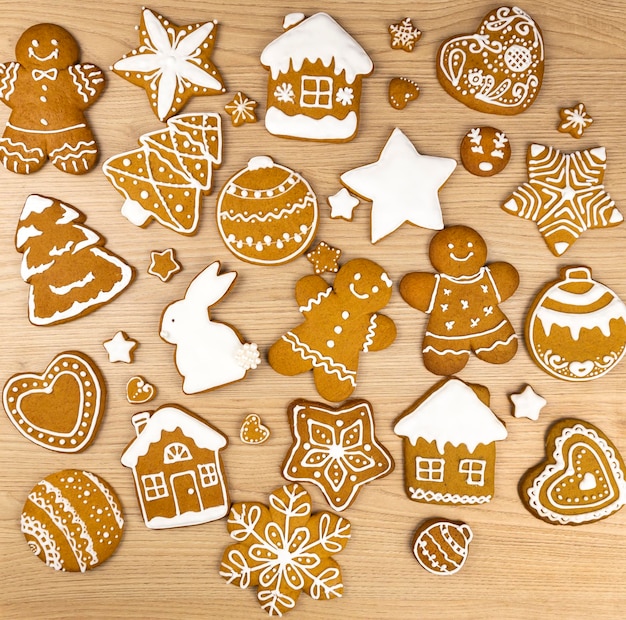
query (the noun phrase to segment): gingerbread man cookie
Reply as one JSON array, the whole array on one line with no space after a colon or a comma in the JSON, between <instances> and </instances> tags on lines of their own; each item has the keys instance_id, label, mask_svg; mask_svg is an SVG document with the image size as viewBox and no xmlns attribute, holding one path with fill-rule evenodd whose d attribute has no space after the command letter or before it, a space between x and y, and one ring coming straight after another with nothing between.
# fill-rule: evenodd
<instances>
[{"instance_id":1,"label":"gingerbread man cookie","mask_svg":"<svg viewBox=\"0 0 626 620\"><path fill-rule=\"evenodd\" d=\"M431 262L439 273L409 273L401 280L400 291L402 296L409 305L430 315L429 321L423 342L423 357L426 368L435 374L452 375L464 368L472 351L482 360L492 363L503 363L509 361L517 351L517 337L511 324L498 305L514 293L519 283L519 274L512 265L502 262L485 265L487 254L486 244L477 232L467 226L452 226L436 234L430 243L429 254Z\"/></svg>"},{"instance_id":2,"label":"gingerbread man cookie","mask_svg":"<svg viewBox=\"0 0 626 620\"><path fill-rule=\"evenodd\" d=\"M350 396L356 386L356 376L360 351L381 350L391 345L395 339L396 327L392 319L377 313L389 303L392 291L392 281L379 265L369 259L354 259L341 266L331 287L320 275L305 276L296 283L295 296L305 321L284 334L269 350L268 362L280 374L291 376L312 370L317 390L322 397L331 401L340 401Z\"/></svg>"},{"instance_id":3,"label":"gingerbread man cookie","mask_svg":"<svg viewBox=\"0 0 626 620\"><path fill-rule=\"evenodd\" d=\"M0 64L0 100L12 110L0 144L0 158L7 169L17 173L28 174L42 167L48 157L59 170L74 174L83 174L92 168L97 158L98 152L95 140L84 115L84 110L96 101L105 87L104 73L95 65L78 63L79 47L72 35L60 26L45 23L32 26L23 33L16 44L16 61Z\"/></svg>"}]
</instances>

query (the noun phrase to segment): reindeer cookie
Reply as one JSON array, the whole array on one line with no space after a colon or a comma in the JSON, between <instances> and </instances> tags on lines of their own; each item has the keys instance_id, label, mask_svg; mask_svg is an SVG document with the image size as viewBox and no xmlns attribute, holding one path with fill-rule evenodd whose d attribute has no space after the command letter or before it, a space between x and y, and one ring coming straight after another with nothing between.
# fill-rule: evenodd
<instances>
[{"instance_id":1,"label":"reindeer cookie","mask_svg":"<svg viewBox=\"0 0 626 620\"><path fill-rule=\"evenodd\" d=\"M432 372L441 375L454 375L464 368L472 351L482 360L492 363L503 363L509 361L517 351L517 337L511 324L498 305L514 293L519 283L519 274L512 265L502 262L485 265L487 254L486 244L477 232L467 226L452 226L441 231L434 236L430 244L429 255L432 264L439 273L408 273L402 280L400 286L401 295L409 305L430 315L422 347L425 367Z\"/></svg>"},{"instance_id":2,"label":"reindeer cookie","mask_svg":"<svg viewBox=\"0 0 626 620\"><path fill-rule=\"evenodd\" d=\"M186 394L192 394L209 390L244 378L248 370L255 369L260 362L260 358L256 344L244 343L236 330L227 324L211 320L207 309L214 305L228 293L237 275L236 271L220 274L220 261L215 261L193 279L183 299L175 301L166 308L161 319L160 336L164 341L176 345L175 364L184 381L182 390Z\"/></svg>"},{"instance_id":3,"label":"reindeer cookie","mask_svg":"<svg viewBox=\"0 0 626 620\"><path fill-rule=\"evenodd\" d=\"M0 140L0 159L8 170L26 175L41 168L48 157L59 170L73 174L83 174L94 166L98 153L95 140L83 112L100 96L105 84L104 73L93 64L78 64L79 47L72 35L60 26L45 23L32 26L22 34L16 45L16 61L0 64L0 100L12 110L3 136Z\"/></svg>"},{"instance_id":4,"label":"reindeer cookie","mask_svg":"<svg viewBox=\"0 0 626 620\"><path fill-rule=\"evenodd\" d=\"M277 372L284 375L294 375L313 370L316 388L322 397L331 401L340 401L348 398L355 388L359 353L384 349L391 345L396 336L396 328L392 319L377 313L389 303L392 291L392 282L382 268L376 263L367 259L354 259L341 266L331 287L320 275L306 276L299 280L295 290L296 300L304 317L304 322L284 334L269 350L268 361Z\"/></svg>"}]
</instances>

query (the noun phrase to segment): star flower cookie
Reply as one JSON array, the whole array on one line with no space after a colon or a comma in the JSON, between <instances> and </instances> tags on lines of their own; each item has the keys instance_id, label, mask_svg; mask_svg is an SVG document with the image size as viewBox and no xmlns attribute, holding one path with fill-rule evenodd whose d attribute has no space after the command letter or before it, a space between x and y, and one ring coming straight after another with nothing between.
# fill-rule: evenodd
<instances>
[{"instance_id":1,"label":"star flower cookie","mask_svg":"<svg viewBox=\"0 0 626 620\"><path fill-rule=\"evenodd\" d=\"M534 391L530 385L526 385L523 391L519 393L511 394L510 399L514 406L513 416L517 418L527 418L531 420L538 420L541 409L547 404L546 400Z\"/></svg>"},{"instance_id":2,"label":"star flower cookie","mask_svg":"<svg viewBox=\"0 0 626 620\"><path fill-rule=\"evenodd\" d=\"M315 274L327 273L335 273L339 270L338 261L342 250L332 247L323 241L322 240L313 251L307 253L306 257L313 266Z\"/></svg>"},{"instance_id":3,"label":"star flower cookie","mask_svg":"<svg viewBox=\"0 0 626 620\"><path fill-rule=\"evenodd\" d=\"M170 248L162 251L151 251L151 263L147 270L149 274L158 277L162 282L167 282L173 275L181 270L181 264L176 260L174 250Z\"/></svg>"},{"instance_id":4,"label":"star flower cookie","mask_svg":"<svg viewBox=\"0 0 626 620\"><path fill-rule=\"evenodd\" d=\"M413 50L415 45L420 39L422 34L420 30L416 28L409 17L408 17L400 22L390 25L388 28L391 38L390 45L392 49L401 49L410 53Z\"/></svg>"},{"instance_id":5,"label":"star flower cookie","mask_svg":"<svg viewBox=\"0 0 626 620\"><path fill-rule=\"evenodd\" d=\"M558 131L562 133L568 133L575 138L581 138L585 130L592 124L593 119L587 114L584 103L580 103L572 108L562 108L559 113L561 121L558 127Z\"/></svg>"},{"instance_id":6,"label":"star flower cookie","mask_svg":"<svg viewBox=\"0 0 626 620\"><path fill-rule=\"evenodd\" d=\"M351 221L353 217L353 210L360 204L360 200L354 196L344 187L336 193L328 197L328 202L331 208L330 218L334 219L340 218Z\"/></svg>"},{"instance_id":7,"label":"star flower cookie","mask_svg":"<svg viewBox=\"0 0 626 620\"><path fill-rule=\"evenodd\" d=\"M118 331L113 338L103 343L103 345L106 350L111 363L117 362L132 363L133 361L133 350L137 347L138 342L128 337L126 333L122 331Z\"/></svg>"},{"instance_id":8,"label":"star flower cookie","mask_svg":"<svg viewBox=\"0 0 626 620\"><path fill-rule=\"evenodd\" d=\"M311 497L298 483L275 489L269 496L269 506L255 502L236 503L232 506L228 519L228 531L236 543L229 546L224 552L219 573L227 582L238 586L242 589L257 585L257 598L262 608L270 615L280 616L294 608L301 591L308 593L312 598L325 600L342 597L343 591L341 569L331 554L339 553L347 544L350 538L350 523L345 519L326 510L311 516Z\"/></svg>"},{"instance_id":9,"label":"star flower cookie","mask_svg":"<svg viewBox=\"0 0 626 620\"><path fill-rule=\"evenodd\" d=\"M197 23L185 26L177 26L163 17L144 7L139 28L140 38L140 45L117 61L110 69L128 81L145 89L154 112L161 121L165 121L183 108L189 98L193 96L218 94L226 92L222 79L217 69L210 59L213 50L217 28L217 22Z\"/></svg>"},{"instance_id":10,"label":"star flower cookie","mask_svg":"<svg viewBox=\"0 0 626 620\"><path fill-rule=\"evenodd\" d=\"M292 402L289 408L289 417L294 441L283 463L283 474L286 479L297 482L311 482L320 488L331 507L338 511L346 509L356 498L362 485L387 475L393 471L394 463L389 453L379 442L375 436L373 414L370 403L364 400L352 400L337 408L301 399Z\"/></svg>"},{"instance_id":11,"label":"star flower cookie","mask_svg":"<svg viewBox=\"0 0 626 620\"><path fill-rule=\"evenodd\" d=\"M236 127L246 123L255 123L257 120L255 109L258 105L257 102L249 98L243 92L237 92L233 99L223 107L224 109L231 117L232 124Z\"/></svg>"},{"instance_id":12,"label":"star flower cookie","mask_svg":"<svg viewBox=\"0 0 626 620\"><path fill-rule=\"evenodd\" d=\"M557 256L562 255L586 229L610 227L621 224L624 218L602 184L606 167L606 151L604 147L582 150L566 154L554 148L538 144L530 144L527 155L527 164L529 181L523 184L506 199L502 206L504 210L519 217L536 222L539 230L552 253Z\"/></svg>"}]
</instances>

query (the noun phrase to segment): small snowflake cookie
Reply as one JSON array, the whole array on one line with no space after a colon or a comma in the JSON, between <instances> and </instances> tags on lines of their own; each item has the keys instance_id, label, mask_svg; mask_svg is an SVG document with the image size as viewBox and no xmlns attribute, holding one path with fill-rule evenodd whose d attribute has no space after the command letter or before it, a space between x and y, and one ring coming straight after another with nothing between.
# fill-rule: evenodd
<instances>
[{"instance_id":1,"label":"small snowflake cookie","mask_svg":"<svg viewBox=\"0 0 626 620\"><path fill-rule=\"evenodd\" d=\"M588 115L584 103L580 103L572 108L564 108L560 109L560 123L557 130L562 133L568 133L575 138L581 138L585 131L593 122L592 117Z\"/></svg>"},{"instance_id":2,"label":"small snowflake cookie","mask_svg":"<svg viewBox=\"0 0 626 620\"><path fill-rule=\"evenodd\" d=\"M225 111L230 115L232 124L236 127L243 125L245 123L255 123L257 120L255 110L257 106L257 102L249 98L243 92L237 92L233 99L224 106Z\"/></svg>"},{"instance_id":3,"label":"small snowflake cookie","mask_svg":"<svg viewBox=\"0 0 626 620\"><path fill-rule=\"evenodd\" d=\"M413 23L410 17L408 17L399 22L389 25L388 29L390 36L390 45L392 49L401 49L410 53L414 48L414 47L421 37L422 33Z\"/></svg>"}]
</instances>

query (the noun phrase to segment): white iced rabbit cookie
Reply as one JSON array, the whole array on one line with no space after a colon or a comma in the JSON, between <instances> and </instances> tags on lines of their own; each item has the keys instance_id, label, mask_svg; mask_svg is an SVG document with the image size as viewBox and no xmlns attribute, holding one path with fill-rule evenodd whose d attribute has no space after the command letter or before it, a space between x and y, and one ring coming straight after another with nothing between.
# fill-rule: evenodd
<instances>
[{"instance_id":1,"label":"white iced rabbit cookie","mask_svg":"<svg viewBox=\"0 0 626 620\"><path fill-rule=\"evenodd\" d=\"M189 286L184 298L171 303L164 311L161 320L160 337L167 342L176 345L175 362L178 371L183 378L183 393L193 394L209 390L243 379L249 369L255 369L260 362L260 356L256 344L243 342L235 329L227 324L211 320L207 309L214 305L228 293L237 275L236 271L219 274L220 262L216 260L196 276Z\"/></svg>"}]
</instances>

